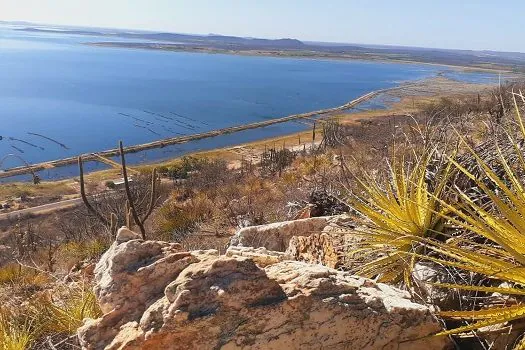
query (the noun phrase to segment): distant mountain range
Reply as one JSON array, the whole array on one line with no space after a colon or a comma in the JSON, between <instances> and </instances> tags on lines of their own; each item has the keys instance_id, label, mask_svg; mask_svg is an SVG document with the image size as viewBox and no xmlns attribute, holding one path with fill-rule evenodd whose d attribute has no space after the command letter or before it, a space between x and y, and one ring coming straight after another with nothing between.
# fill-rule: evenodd
<instances>
[{"instance_id":1,"label":"distant mountain range","mask_svg":"<svg viewBox=\"0 0 525 350\"><path fill-rule=\"evenodd\" d=\"M440 49L395 46L331 43L305 42L293 38L271 39L251 38L213 34L202 35L110 29L36 25L25 22L0 22L0 24L7 24L16 26L15 30L30 32L83 35L97 37L95 45L184 51L204 51L233 53L243 53L300 57L311 57L352 59L377 59L401 61L409 61L486 68L495 68L525 72L525 53L508 52ZM117 38L132 39L127 42L110 41L110 38Z\"/></svg>"}]
</instances>

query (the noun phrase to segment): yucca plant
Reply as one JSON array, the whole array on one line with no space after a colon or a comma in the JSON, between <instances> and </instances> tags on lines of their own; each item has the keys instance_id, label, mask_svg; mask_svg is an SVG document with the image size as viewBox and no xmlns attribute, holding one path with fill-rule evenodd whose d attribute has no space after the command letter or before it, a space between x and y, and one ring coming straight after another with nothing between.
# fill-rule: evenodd
<instances>
[{"instance_id":1,"label":"yucca plant","mask_svg":"<svg viewBox=\"0 0 525 350\"><path fill-rule=\"evenodd\" d=\"M493 306L483 304L476 297L473 309L440 312L441 317L470 322L469 324L442 332L440 335L458 334L519 319L525 319L525 182L523 178L525 171L525 157L520 145L525 137L525 127L515 98L516 115L520 133L519 139L507 134L514 151L513 164L509 162L508 154L496 146L496 159L484 159L464 141L462 145L477 163L476 171L466 168L452 157L448 161L455 170L468 178L475 186L484 199L481 203L464 190L455 187L459 203L452 204L441 196L447 179L441 178L436 190L430 191L421 178L422 170L410 172L410 176L405 176L403 172L392 171L393 183L383 188L369 180L365 186L367 197L355 206L367 219L371 228L367 232L360 249L383 250L385 256L364 265L358 272L369 277L376 275L387 281L395 279L402 270L406 275L414 259L427 260L443 266L470 272L485 278L483 285L448 283L434 284L440 287L480 293L485 296L494 293L512 298L502 298L502 305ZM460 234L444 240L433 236L445 225L453 225ZM525 348L522 340L517 348ZM521 92L518 97L525 102Z\"/></svg>"},{"instance_id":2,"label":"yucca plant","mask_svg":"<svg viewBox=\"0 0 525 350\"><path fill-rule=\"evenodd\" d=\"M50 295L46 296L39 299L34 302L33 307L35 310L39 310L46 332L51 333L74 334L81 325L85 318L91 318L95 319L101 316L102 314L93 292L84 286L79 286L67 291L67 295L60 300L55 301Z\"/></svg>"},{"instance_id":3,"label":"yucca plant","mask_svg":"<svg viewBox=\"0 0 525 350\"><path fill-rule=\"evenodd\" d=\"M445 221L443 217L447 209L442 206L439 202L447 181L450 167L446 167L441 171L439 183L431 189L426 181L427 169L433 152L429 152L422 157L407 171L402 163L395 162L391 165L386 184L382 185L370 175L358 180L363 190L361 194L354 197L349 204L364 217L365 230L358 232L364 237L356 249L351 253L355 256L375 256L372 261L366 263L357 269L356 273L365 277L376 278L381 282L398 282L404 279L406 283L410 283L410 274L414 262L413 258L407 259L407 253L416 252L418 245L418 238L435 237L443 231Z\"/></svg>"},{"instance_id":4,"label":"yucca plant","mask_svg":"<svg viewBox=\"0 0 525 350\"><path fill-rule=\"evenodd\" d=\"M419 257L428 259L437 263L483 275L492 282L487 286L480 286L453 284L439 284L442 287L486 293L496 293L515 296L516 302L501 306L485 307L481 305L472 310L452 311L440 312L441 316L458 320L472 320L471 324L447 331L441 334L456 334L515 320L525 318L525 250L525 183L522 175L525 170L525 159L518 140L508 134L509 139L515 150L516 162L510 164L498 147L497 166L504 171L495 172L493 160L490 165L465 143L466 148L481 169L481 176L476 176L453 159L449 161L476 185L480 191L490 202L490 210L480 204L460 189L456 189L459 197L465 204L461 209L438 198L439 203L449 212L441 216L465 232L473 233L484 239L475 242L458 239L444 243L433 240L420 240L421 245L437 254L433 256ZM525 127L514 95L517 121L521 134L519 138L525 138ZM523 100L521 92L518 97Z\"/></svg>"}]
</instances>

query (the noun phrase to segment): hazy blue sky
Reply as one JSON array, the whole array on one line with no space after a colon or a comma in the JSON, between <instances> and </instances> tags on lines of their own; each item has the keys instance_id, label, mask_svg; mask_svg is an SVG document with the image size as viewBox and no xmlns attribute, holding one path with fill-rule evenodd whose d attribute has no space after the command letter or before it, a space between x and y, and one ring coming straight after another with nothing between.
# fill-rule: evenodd
<instances>
[{"instance_id":1,"label":"hazy blue sky","mask_svg":"<svg viewBox=\"0 0 525 350\"><path fill-rule=\"evenodd\" d=\"M516 51L525 51L523 25L525 10L525 0L494 1L490 0L377 0L373 1L339 0L114 0L0 0L0 20L22 20L46 23L171 31L189 33L213 33L231 35L275 38L290 37L305 40L450 48L485 49Z\"/></svg>"}]
</instances>

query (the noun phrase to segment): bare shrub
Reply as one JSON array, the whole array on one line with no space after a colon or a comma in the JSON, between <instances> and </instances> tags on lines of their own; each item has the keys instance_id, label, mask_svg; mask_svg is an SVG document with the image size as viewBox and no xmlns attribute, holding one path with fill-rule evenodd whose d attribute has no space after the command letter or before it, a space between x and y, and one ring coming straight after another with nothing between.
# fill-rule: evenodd
<instances>
[{"instance_id":1,"label":"bare shrub","mask_svg":"<svg viewBox=\"0 0 525 350\"><path fill-rule=\"evenodd\" d=\"M205 220L211 218L214 213L214 205L208 197L202 193L181 203L175 199L171 199L160 208L156 218L157 229L160 233L161 238L172 241L179 242L199 228L199 224Z\"/></svg>"}]
</instances>

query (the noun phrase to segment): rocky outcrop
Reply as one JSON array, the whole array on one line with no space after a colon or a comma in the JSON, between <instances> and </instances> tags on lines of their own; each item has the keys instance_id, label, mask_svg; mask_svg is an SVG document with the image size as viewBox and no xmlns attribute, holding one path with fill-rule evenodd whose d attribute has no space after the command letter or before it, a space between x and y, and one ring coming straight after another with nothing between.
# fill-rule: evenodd
<instances>
[{"instance_id":1,"label":"rocky outcrop","mask_svg":"<svg viewBox=\"0 0 525 350\"><path fill-rule=\"evenodd\" d=\"M355 263L359 263L359 259L354 256L350 257L349 251L356 246L360 238L354 234L350 233L347 227L343 226L339 223L332 220L328 225L323 228L321 232L315 232L307 236L295 236L290 239L288 248L285 253L294 260L317 264L321 264L328 267L339 269L351 269Z\"/></svg>"},{"instance_id":2,"label":"rocky outcrop","mask_svg":"<svg viewBox=\"0 0 525 350\"><path fill-rule=\"evenodd\" d=\"M293 260L293 258L287 254L280 252L270 251L263 247L258 248L248 247L230 247L226 252L225 256L232 257L244 257L251 258L257 265L261 267L265 267L279 262L289 260Z\"/></svg>"},{"instance_id":3,"label":"rocky outcrop","mask_svg":"<svg viewBox=\"0 0 525 350\"><path fill-rule=\"evenodd\" d=\"M226 256L219 256L216 251L183 252L178 244L132 239L114 243L97 264L95 271L95 292L104 313L100 319L86 321L79 331L79 338L83 349L356 349L445 349L448 345L448 338L427 336L440 330L440 326L427 307L411 302L408 294L394 288L323 266L288 260L284 254L249 248L231 248Z\"/></svg>"},{"instance_id":4,"label":"rocky outcrop","mask_svg":"<svg viewBox=\"0 0 525 350\"><path fill-rule=\"evenodd\" d=\"M283 252L287 249L290 241L295 236L309 236L313 234L322 232L324 228L342 220L344 220L344 216L327 216L323 217L316 217L305 219L280 222L264 225L241 228L231 239L230 246L255 247L263 247L269 250Z\"/></svg>"}]
</instances>

